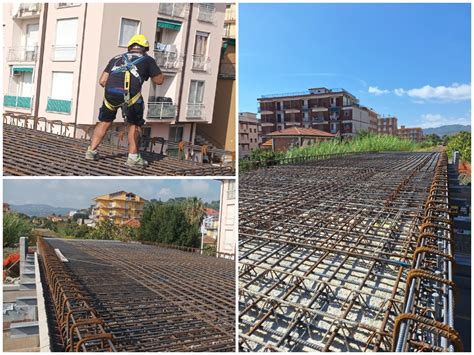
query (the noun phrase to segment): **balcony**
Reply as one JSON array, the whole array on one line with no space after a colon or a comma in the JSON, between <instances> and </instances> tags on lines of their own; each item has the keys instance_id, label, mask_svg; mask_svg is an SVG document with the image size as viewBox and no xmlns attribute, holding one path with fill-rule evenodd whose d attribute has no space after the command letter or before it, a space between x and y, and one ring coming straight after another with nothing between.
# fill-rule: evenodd
<instances>
[{"instance_id":1,"label":"balcony","mask_svg":"<svg viewBox=\"0 0 474 355\"><path fill-rule=\"evenodd\" d=\"M219 73L219 78L226 79L235 79L235 64L233 63L222 63L220 64Z\"/></svg>"},{"instance_id":2,"label":"balcony","mask_svg":"<svg viewBox=\"0 0 474 355\"><path fill-rule=\"evenodd\" d=\"M164 15L172 17L181 18L185 18L187 15L189 8L189 4L183 3L160 3L159 6L158 13Z\"/></svg>"},{"instance_id":3,"label":"balcony","mask_svg":"<svg viewBox=\"0 0 474 355\"><path fill-rule=\"evenodd\" d=\"M175 119L177 115L177 106L171 103L157 103L149 102L148 105L147 117L151 119Z\"/></svg>"},{"instance_id":4,"label":"balcony","mask_svg":"<svg viewBox=\"0 0 474 355\"><path fill-rule=\"evenodd\" d=\"M154 57L158 65L162 71L178 71L180 68L182 64L182 59L177 52L167 51L155 51L154 53Z\"/></svg>"},{"instance_id":5,"label":"balcony","mask_svg":"<svg viewBox=\"0 0 474 355\"><path fill-rule=\"evenodd\" d=\"M80 6L82 4L80 3L57 3L55 4L57 9L65 8L70 7Z\"/></svg>"},{"instance_id":6,"label":"balcony","mask_svg":"<svg viewBox=\"0 0 474 355\"><path fill-rule=\"evenodd\" d=\"M34 97L26 97L18 96L4 95L4 99L3 106L8 107L20 108L25 109L31 109L33 98Z\"/></svg>"},{"instance_id":7,"label":"balcony","mask_svg":"<svg viewBox=\"0 0 474 355\"><path fill-rule=\"evenodd\" d=\"M313 106L311 109L312 112L327 112L328 110L329 109L325 107Z\"/></svg>"},{"instance_id":8,"label":"balcony","mask_svg":"<svg viewBox=\"0 0 474 355\"><path fill-rule=\"evenodd\" d=\"M186 117L189 118L197 118L199 119L204 118L204 105L199 103L188 103L187 106Z\"/></svg>"},{"instance_id":9,"label":"balcony","mask_svg":"<svg viewBox=\"0 0 474 355\"><path fill-rule=\"evenodd\" d=\"M42 4L40 3L19 3L21 4L15 3L17 4L12 4L12 17L20 19L37 17L39 16L41 12Z\"/></svg>"},{"instance_id":10,"label":"balcony","mask_svg":"<svg viewBox=\"0 0 474 355\"><path fill-rule=\"evenodd\" d=\"M200 55L193 55L192 60L192 70L208 71L210 68L210 58L206 56Z\"/></svg>"},{"instance_id":11,"label":"balcony","mask_svg":"<svg viewBox=\"0 0 474 355\"><path fill-rule=\"evenodd\" d=\"M33 46L31 47L10 47L8 50L7 61L12 62L35 62L37 58L38 48L38 46Z\"/></svg>"},{"instance_id":12,"label":"balcony","mask_svg":"<svg viewBox=\"0 0 474 355\"><path fill-rule=\"evenodd\" d=\"M54 61L75 61L76 59L77 45L53 45L52 48L51 60Z\"/></svg>"},{"instance_id":13,"label":"balcony","mask_svg":"<svg viewBox=\"0 0 474 355\"><path fill-rule=\"evenodd\" d=\"M225 12L225 23L235 23L236 21L236 13L235 9L231 8L227 8Z\"/></svg>"},{"instance_id":14,"label":"balcony","mask_svg":"<svg viewBox=\"0 0 474 355\"><path fill-rule=\"evenodd\" d=\"M48 112L66 114L70 114L71 112L72 104L72 100L65 100L49 98L48 96L46 112L47 111Z\"/></svg>"},{"instance_id":15,"label":"balcony","mask_svg":"<svg viewBox=\"0 0 474 355\"><path fill-rule=\"evenodd\" d=\"M215 19L215 15L216 11L215 6L214 4L210 4L200 3L199 6L198 20L201 21L210 23L214 23Z\"/></svg>"}]
</instances>

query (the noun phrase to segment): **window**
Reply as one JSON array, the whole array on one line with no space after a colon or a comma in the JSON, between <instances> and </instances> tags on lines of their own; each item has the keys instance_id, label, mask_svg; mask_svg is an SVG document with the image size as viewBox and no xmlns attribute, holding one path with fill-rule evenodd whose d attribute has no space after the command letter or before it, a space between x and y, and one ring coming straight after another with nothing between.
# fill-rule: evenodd
<instances>
[{"instance_id":1,"label":"window","mask_svg":"<svg viewBox=\"0 0 474 355\"><path fill-rule=\"evenodd\" d=\"M197 31L195 40L194 55L199 56L206 56L207 54L207 49L208 43L209 33Z\"/></svg>"},{"instance_id":2,"label":"window","mask_svg":"<svg viewBox=\"0 0 474 355\"><path fill-rule=\"evenodd\" d=\"M235 199L235 195L236 191L235 181L233 180L229 180L228 183L227 198L230 199L228 200Z\"/></svg>"},{"instance_id":3,"label":"window","mask_svg":"<svg viewBox=\"0 0 474 355\"><path fill-rule=\"evenodd\" d=\"M192 80L191 82L189 95L188 99L188 103L195 104L202 104L203 102L204 86L204 81L202 81Z\"/></svg>"},{"instance_id":4,"label":"window","mask_svg":"<svg viewBox=\"0 0 474 355\"><path fill-rule=\"evenodd\" d=\"M349 117L349 111L347 110L344 111L344 116L347 117Z\"/></svg>"},{"instance_id":5,"label":"window","mask_svg":"<svg viewBox=\"0 0 474 355\"><path fill-rule=\"evenodd\" d=\"M78 18L73 18L69 19L61 19L57 20L55 44L54 44L52 53L54 61L74 61L76 58L77 38L78 24Z\"/></svg>"},{"instance_id":6,"label":"window","mask_svg":"<svg viewBox=\"0 0 474 355\"><path fill-rule=\"evenodd\" d=\"M183 133L183 127L181 126L170 126L169 137L169 141L172 142L178 143L178 142L182 141Z\"/></svg>"},{"instance_id":7,"label":"window","mask_svg":"<svg viewBox=\"0 0 474 355\"><path fill-rule=\"evenodd\" d=\"M120 27L120 31L119 46L123 47L127 47L128 42L131 38L132 36L138 34L139 32L140 22L141 21L123 18L122 17Z\"/></svg>"},{"instance_id":8,"label":"window","mask_svg":"<svg viewBox=\"0 0 474 355\"><path fill-rule=\"evenodd\" d=\"M52 86L50 98L54 99L67 100L72 100L73 76L73 72L53 72L52 77Z\"/></svg>"}]
</instances>

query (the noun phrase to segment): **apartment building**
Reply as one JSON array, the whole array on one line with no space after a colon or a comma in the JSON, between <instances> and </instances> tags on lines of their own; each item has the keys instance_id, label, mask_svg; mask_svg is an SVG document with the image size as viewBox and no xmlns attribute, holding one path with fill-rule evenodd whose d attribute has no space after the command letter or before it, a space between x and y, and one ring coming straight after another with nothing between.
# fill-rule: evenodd
<instances>
[{"instance_id":1,"label":"apartment building","mask_svg":"<svg viewBox=\"0 0 474 355\"><path fill-rule=\"evenodd\" d=\"M109 220L113 221L117 225L122 225L131 219L135 219L139 220L141 218L146 200L133 193L123 191L119 191L110 194L99 196L95 198L94 197L95 205L92 212L92 216L95 221L98 222Z\"/></svg>"},{"instance_id":2,"label":"apartment building","mask_svg":"<svg viewBox=\"0 0 474 355\"><path fill-rule=\"evenodd\" d=\"M218 148L224 149L229 152L235 152L236 146L235 141L236 119L235 121L236 105L236 36L236 4L227 4L225 12L224 31L222 42L221 56L219 66L216 94L214 102L214 116L210 125L199 125L197 132L203 143L209 143Z\"/></svg>"},{"instance_id":3,"label":"apartment building","mask_svg":"<svg viewBox=\"0 0 474 355\"><path fill-rule=\"evenodd\" d=\"M220 203L219 216L219 231L217 243L217 252L235 255L237 236L237 226L236 222L237 204L236 197L237 199L236 182L237 181L228 179L221 181Z\"/></svg>"},{"instance_id":4,"label":"apartment building","mask_svg":"<svg viewBox=\"0 0 474 355\"><path fill-rule=\"evenodd\" d=\"M393 135L397 135L398 133L398 121L397 117L379 117L377 121L377 133L382 134Z\"/></svg>"},{"instance_id":5,"label":"apartment building","mask_svg":"<svg viewBox=\"0 0 474 355\"><path fill-rule=\"evenodd\" d=\"M241 112L239 115L239 157L241 158L250 155L252 150L259 148L262 141L260 120L257 119L257 115L255 113L245 112Z\"/></svg>"},{"instance_id":6,"label":"apartment building","mask_svg":"<svg viewBox=\"0 0 474 355\"><path fill-rule=\"evenodd\" d=\"M156 86L149 80L144 84L142 92L147 106L145 110L146 125L144 136L162 137L175 142L183 140L193 142L198 125L207 125L212 122L226 8L226 4L196 3L31 3L27 4L4 4L4 82L4 110L27 113L39 117L87 126L95 125L103 97L103 89L98 84L99 77L111 58L126 51L127 42L134 34L144 33L150 41L149 55L155 58L165 77L164 85ZM116 121L123 121L119 113ZM75 132L78 137L83 132Z\"/></svg>"},{"instance_id":7,"label":"apartment building","mask_svg":"<svg viewBox=\"0 0 474 355\"><path fill-rule=\"evenodd\" d=\"M423 137L423 133L422 128L417 127L413 128L407 128L403 125L398 129L398 133L397 135L401 138L407 139L411 140L415 142L422 142L424 138Z\"/></svg>"},{"instance_id":8,"label":"apartment building","mask_svg":"<svg viewBox=\"0 0 474 355\"><path fill-rule=\"evenodd\" d=\"M375 129L372 110L360 105L358 100L355 96L343 89L329 89L322 87L317 88L312 88L305 92L269 95L265 95L258 99L259 103L259 112L261 116L262 134L265 135L274 131L281 130L291 127L297 127L312 128L334 134L338 133L342 136L349 137L354 135L359 131L364 130L366 131Z\"/></svg>"}]
</instances>

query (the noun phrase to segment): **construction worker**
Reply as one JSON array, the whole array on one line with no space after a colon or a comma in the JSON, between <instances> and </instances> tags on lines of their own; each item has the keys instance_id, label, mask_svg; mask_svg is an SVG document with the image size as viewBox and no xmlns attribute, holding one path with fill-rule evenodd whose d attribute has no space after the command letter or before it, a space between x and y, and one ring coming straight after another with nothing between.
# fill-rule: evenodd
<instances>
[{"instance_id":1,"label":"construction worker","mask_svg":"<svg viewBox=\"0 0 474 355\"><path fill-rule=\"evenodd\" d=\"M119 107L124 118L128 124L128 158L126 162L128 166L145 167L148 163L140 155L138 151L138 143L141 131L141 127L145 122L143 118L144 102L141 93L141 88L144 82L150 78L154 84L159 85L163 83L164 77L154 59L146 54L149 49L149 42L143 34L137 34L132 37L128 43L128 49L127 53L115 56L109 62L99 80L99 84L105 88L104 100L98 116L99 122L96 127L90 144L85 155L86 160L99 160L97 149L115 118Z\"/></svg>"}]
</instances>

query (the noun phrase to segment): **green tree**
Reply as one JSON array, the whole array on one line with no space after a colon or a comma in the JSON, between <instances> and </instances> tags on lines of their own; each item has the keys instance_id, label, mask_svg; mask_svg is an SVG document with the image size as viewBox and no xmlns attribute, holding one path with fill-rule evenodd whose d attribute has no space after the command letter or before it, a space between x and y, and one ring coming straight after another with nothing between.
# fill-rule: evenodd
<instances>
[{"instance_id":1,"label":"green tree","mask_svg":"<svg viewBox=\"0 0 474 355\"><path fill-rule=\"evenodd\" d=\"M203 220L205 214L204 211L204 206L202 200L196 197L185 199L184 204L184 211L188 220L189 224L200 226Z\"/></svg>"},{"instance_id":2,"label":"green tree","mask_svg":"<svg viewBox=\"0 0 474 355\"><path fill-rule=\"evenodd\" d=\"M110 240L118 239L119 234L118 227L114 225L113 221L107 220L106 221L102 221L97 224L95 228L92 228L86 237L89 239Z\"/></svg>"},{"instance_id":3,"label":"green tree","mask_svg":"<svg viewBox=\"0 0 474 355\"><path fill-rule=\"evenodd\" d=\"M143 215L141 221L141 226L138 232L138 237L140 240L191 247L198 247L200 244L200 224L198 212L194 211L196 215L186 214L186 203L167 202L167 203L157 202L159 203L150 203L145 206ZM192 218L195 223L190 223ZM195 201L189 205L194 205ZM187 209L192 209L188 205Z\"/></svg>"},{"instance_id":4,"label":"green tree","mask_svg":"<svg viewBox=\"0 0 474 355\"><path fill-rule=\"evenodd\" d=\"M31 237L33 228L28 218L23 217L16 213L6 212L3 216L3 247L9 246L15 244L19 242L20 237L24 236L27 237Z\"/></svg>"},{"instance_id":5,"label":"green tree","mask_svg":"<svg viewBox=\"0 0 474 355\"><path fill-rule=\"evenodd\" d=\"M452 158L453 152L459 150L461 159L467 162L471 162L471 133L467 132L460 132L455 135L450 137L446 146L446 150L449 158Z\"/></svg>"}]
</instances>

